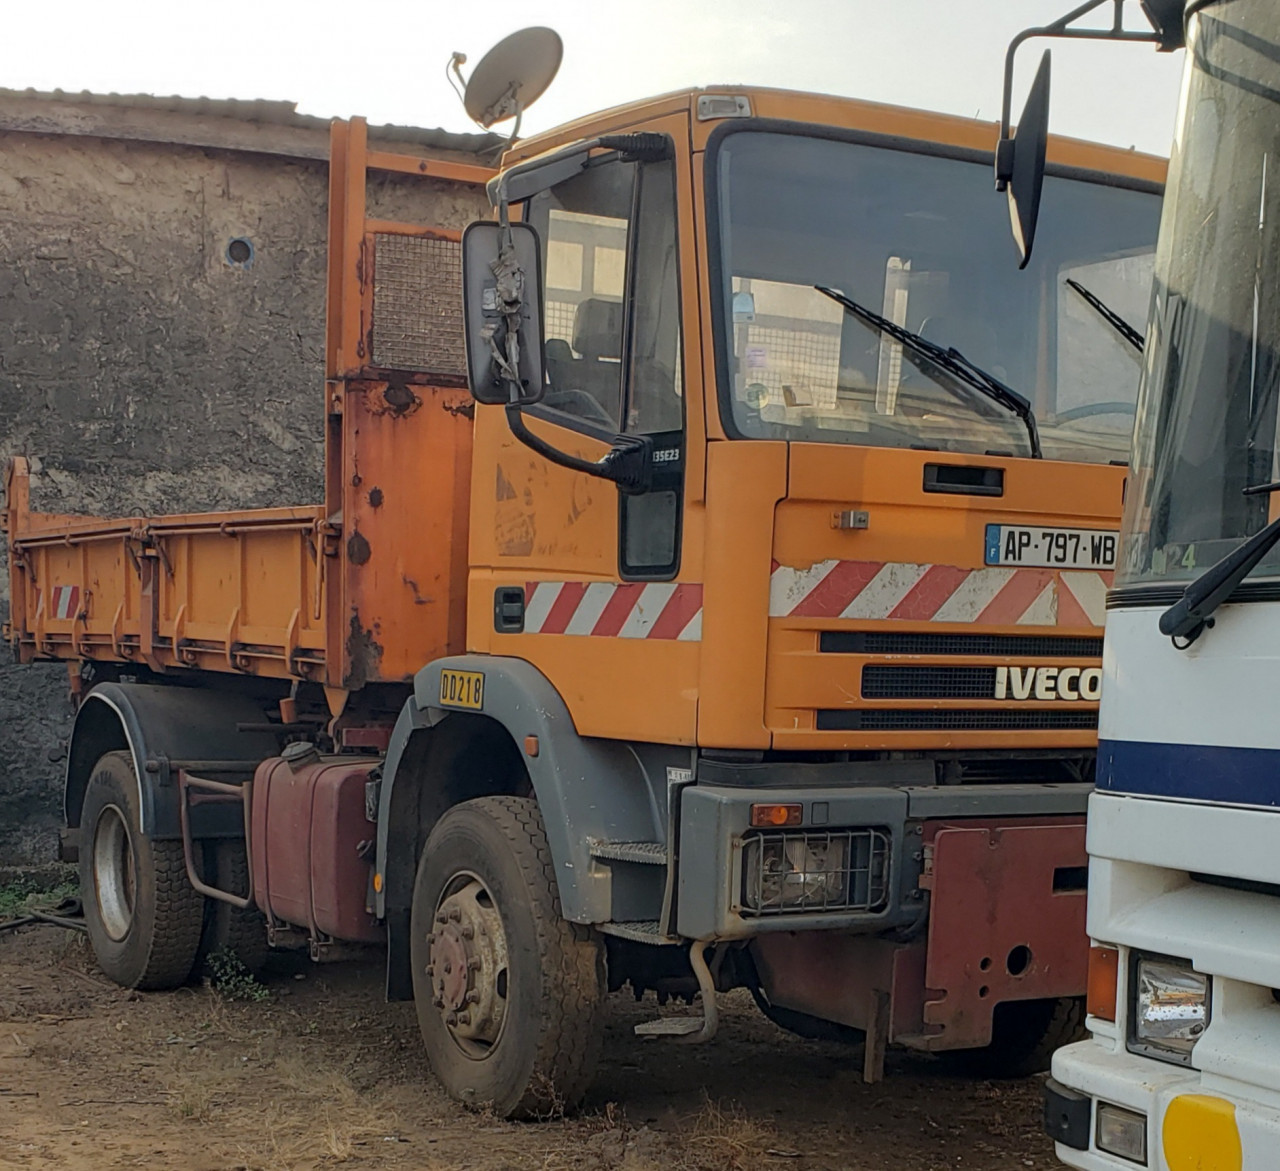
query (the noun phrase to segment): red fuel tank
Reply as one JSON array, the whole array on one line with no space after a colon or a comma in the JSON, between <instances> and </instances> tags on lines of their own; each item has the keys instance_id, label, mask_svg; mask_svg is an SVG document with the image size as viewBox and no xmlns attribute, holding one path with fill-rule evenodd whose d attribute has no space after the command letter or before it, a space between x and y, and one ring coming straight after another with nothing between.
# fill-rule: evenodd
<instances>
[{"instance_id":1,"label":"red fuel tank","mask_svg":"<svg viewBox=\"0 0 1280 1171\"><path fill-rule=\"evenodd\" d=\"M375 826L365 818L365 786L378 760L353 761L351 757L323 757L314 752L290 759L275 757L263 761L256 770L252 805L252 863L257 904L268 916L334 939L355 942L376 942L383 939L383 929L366 908L370 868L365 856L375 835Z\"/></svg>"}]
</instances>

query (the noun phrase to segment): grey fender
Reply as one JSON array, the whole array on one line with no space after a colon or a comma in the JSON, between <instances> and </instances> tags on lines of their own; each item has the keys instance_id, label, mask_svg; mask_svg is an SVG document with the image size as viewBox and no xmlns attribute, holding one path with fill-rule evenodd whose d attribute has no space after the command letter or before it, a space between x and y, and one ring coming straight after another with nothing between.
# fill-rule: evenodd
<instances>
[{"instance_id":1,"label":"grey fender","mask_svg":"<svg viewBox=\"0 0 1280 1171\"><path fill-rule=\"evenodd\" d=\"M237 731L237 723L263 723L263 704L247 696L190 687L102 682L85 696L77 713L71 736L64 790L64 814L67 826L78 828L85 790L96 762L107 752L122 750L131 754L138 783L141 830L152 839L180 837L176 769L180 761L244 762L249 768L278 751L274 735ZM198 824L192 830L201 836Z\"/></svg>"},{"instance_id":2,"label":"grey fender","mask_svg":"<svg viewBox=\"0 0 1280 1171\"><path fill-rule=\"evenodd\" d=\"M654 752L639 753L625 742L581 737L559 692L538 669L522 659L467 654L437 660L416 674L413 695L402 711L391 736L379 797L376 874L383 876L394 863L415 865L418 859L398 860L387 857L395 787L423 783L414 773L413 761L423 759L410 745L441 733L445 720L477 715L440 704L440 675L442 668L482 672L484 679L481 714L500 726L519 749L541 812L555 868L563 917L579 923L602 923L610 920L610 876L607 867L593 866L591 842L666 842L666 775L652 776L657 769ZM380 917L386 914L388 884L378 882L377 909ZM689 765L689 749L669 748L672 764ZM527 736L537 737L537 756L528 756L523 746Z\"/></svg>"}]
</instances>

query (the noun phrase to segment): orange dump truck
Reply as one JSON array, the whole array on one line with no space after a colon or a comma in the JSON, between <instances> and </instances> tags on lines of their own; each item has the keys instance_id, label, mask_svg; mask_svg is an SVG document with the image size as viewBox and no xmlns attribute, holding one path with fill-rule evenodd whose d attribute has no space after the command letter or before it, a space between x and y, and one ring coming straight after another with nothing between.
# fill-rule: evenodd
<instances>
[{"instance_id":1,"label":"orange dump truck","mask_svg":"<svg viewBox=\"0 0 1280 1171\"><path fill-rule=\"evenodd\" d=\"M1160 160L1077 142L1050 141L1043 226L1028 270L1009 264L1006 215L991 195L992 126L821 96L741 89L677 93L595 116L511 148L489 192L528 244L526 352L538 374L505 408L460 375L466 330L495 312L494 286L464 288L458 234L366 217L368 170L483 183L486 173L367 149L363 122L335 122L331 144L325 500L312 507L104 520L33 512L24 460L6 473L12 643L22 660L67 659L79 703L66 772L64 851L80 863L90 937L103 970L124 986L180 985L204 950L232 946L251 964L267 946L307 946L318 961L366 944L386 947L388 995L415 999L431 1065L453 1095L514 1115L581 1098L599 1047L602 997L621 986L701 1000L694 1018L664 1018L649 1031L711 1037L717 990L745 985L772 1020L808 1036L866 1034L866 1076L880 1076L886 1044L955 1052L991 1067L1023 1067L1072 1030L1086 978L1084 810L1093 770L1104 593L1110 578L1138 374L1137 355L1075 285L1131 321L1145 314L1164 169Z\"/></svg>"}]
</instances>

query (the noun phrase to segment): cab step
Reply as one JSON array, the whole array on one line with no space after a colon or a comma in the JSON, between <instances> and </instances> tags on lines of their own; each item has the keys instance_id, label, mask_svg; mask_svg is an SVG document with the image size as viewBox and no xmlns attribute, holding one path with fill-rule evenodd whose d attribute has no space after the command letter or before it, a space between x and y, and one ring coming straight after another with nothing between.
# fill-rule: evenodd
<instances>
[{"instance_id":1,"label":"cab step","mask_svg":"<svg viewBox=\"0 0 1280 1171\"><path fill-rule=\"evenodd\" d=\"M668 861L667 849L663 843L639 841L601 841L591 840L588 844L590 856L605 860L611 860L660 866L666 866Z\"/></svg>"},{"instance_id":2,"label":"cab step","mask_svg":"<svg viewBox=\"0 0 1280 1171\"><path fill-rule=\"evenodd\" d=\"M664 934L659 921L608 922L598 925L598 930L603 933L645 944L664 946L680 944L686 942L679 937Z\"/></svg>"}]
</instances>

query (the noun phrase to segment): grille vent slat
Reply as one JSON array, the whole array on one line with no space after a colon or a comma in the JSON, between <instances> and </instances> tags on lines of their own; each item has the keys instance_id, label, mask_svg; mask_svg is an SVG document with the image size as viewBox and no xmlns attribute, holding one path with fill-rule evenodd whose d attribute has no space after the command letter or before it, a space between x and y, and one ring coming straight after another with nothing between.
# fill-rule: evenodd
<instances>
[{"instance_id":1,"label":"grille vent slat","mask_svg":"<svg viewBox=\"0 0 1280 1171\"><path fill-rule=\"evenodd\" d=\"M861 695L867 699L911 699L930 698L953 699L993 699L995 694L996 667L942 666L907 666L868 664L863 667L861 675Z\"/></svg>"},{"instance_id":2,"label":"grille vent slat","mask_svg":"<svg viewBox=\"0 0 1280 1171\"><path fill-rule=\"evenodd\" d=\"M887 709L849 710L819 710L816 714L816 729L820 731L925 731L948 730L1088 730L1097 729L1097 710L1076 711L1017 708L1012 709L956 710L899 710Z\"/></svg>"},{"instance_id":3,"label":"grille vent slat","mask_svg":"<svg viewBox=\"0 0 1280 1171\"><path fill-rule=\"evenodd\" d=\"M823 653L975 656L1097 658L1101 657L1103 640L1099 637L1042 635L952 634L948 633L877 631L824 631L820 633L819 650Z\"/></svg>"}]
</instances>

